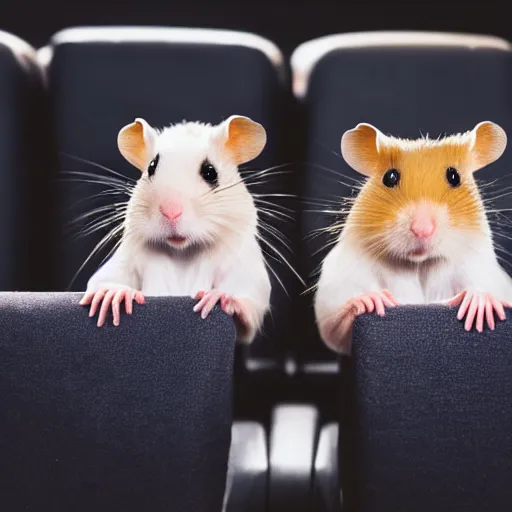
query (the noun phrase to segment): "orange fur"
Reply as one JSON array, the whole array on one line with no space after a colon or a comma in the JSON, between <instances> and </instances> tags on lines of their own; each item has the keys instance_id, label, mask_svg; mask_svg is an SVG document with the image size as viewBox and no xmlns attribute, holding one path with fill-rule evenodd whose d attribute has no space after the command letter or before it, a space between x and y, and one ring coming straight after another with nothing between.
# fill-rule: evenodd
<instances>
[{"instance_id":1,"label":"orange fur","mask_svg":"<svg viewBox=\"0 0 512 512\"><path fill-rule=\"evenodd\" d=\"M423 201L429 202L436 206L447 206L452 226L465 229L478 230L483 213L479 193L470 168L473 158L469 142L456 137L439 140L420 139L416 141L404 141L387 137L381 145L375 161L368 162L368 169L373 168L368 180L362 189L347 219L347 229L353 229L360 241L376 256L381 256L386 252L382 240L383 233L392 230L398 214L404 208ZM400 181L397 187L389 188L383 184L382 179L386 171L395 167L400 173ZM461 176L461 185L456 188L451 188L446 179L446 170L450 167L456 168Z\"/></svg>"},{"instance_id":2,"label":"orange fur","mask_svg":"<svg viewBox=\"0 0 512 512\"><path fill-rule=\"evenodd\" d=\"M118 137L118 146L121 153L129 162L143 172L147 164L147 155L146 146L144 138L144 128L141 122L135 121L121 130Z\"/></svg>"},{"instance_id":3,"label":"orange fur","mask_svg":"<svg viewBox=\"0 0 512 512\"><path fill-rule=\"evenodd\" d=\"M250 161L257 157L263 149L266 143L266 133L262 126L247 118L240 116L234 116L228 120L228 134L225 146L231 154L235 164L239 165Z\"/></svg>"}]
</instances>

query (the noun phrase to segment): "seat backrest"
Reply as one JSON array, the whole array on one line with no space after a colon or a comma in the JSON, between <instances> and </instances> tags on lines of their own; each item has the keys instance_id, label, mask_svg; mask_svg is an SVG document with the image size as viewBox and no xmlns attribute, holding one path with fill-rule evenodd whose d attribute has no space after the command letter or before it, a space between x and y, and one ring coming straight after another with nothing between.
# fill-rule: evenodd
<instances>
[{"instance_id":1,"label":"seat backrest","mask_svg":"<svg viewBox=\"0 0 512 512\"><path fill-rule=\"evenodd\" d=\"M99 330L84 309L76 307L80 293L0 293L0 352L2 359L0 386L0 449L2 456L0 467L0 499L3 510L14 512L34 509L78 512L123 510L129 512L143 510L193 512L200 510L221 510L231 436L233 359L235 331L229 317L216 311L208 320L209 337L204 337L205 325L192 311L193 301L189 298L156 297L147 299L146 306L133 312L124 329L111 326Z\"/></svg>"},{"instance_id":2,"label":"seat backrest","mask_svg":"<svg viewBox=\"0 0 512 512\"><path fill-rule=\"evenodd\" d=\"M49 47L41 51L42 57L46 56L54 119L54 126L60 158L61 179L67 180L58 203L61 214L59 230L63 243L60 255L55 258L59 267L57 289L83 290L89 277L108 253L106 249L85 265L73 282L73 277L96 245L109 230L105 229L75 240L69 237L67 226L72 218L94 208L113 203L115 196L91 197L102 189L92 182L95 176L69 175L66 170L114 176L100 167L107 167L131 179L137 179L141 174L123 159L117 150L116 140L120 128L141 116L154 126L161 127L184 120L217 123L234 114L245 115L262 124L267 132L267 146L258 158L242 168L265 169L287 163L286 157L280 150L286 90L286 72L280 51L274 44L256 35L218 30L124 27L69 29L55 35ZM268 257L268 262L279 279L273 276L272 315L268 317L263 334L251 346L251 353L262 357L274 354L282 341L285 310L290 308L290 302L279 284L280 279L287 287L295 285L295 278L285 265ZM277 174L259 186L248 187L254 193L287 193L290 176ZM274 228L281 230L287 226L277 216L262 217ZM284 246L271 241L288 260L291 255ZM87 219L73 228L87 228ZM263 199L280 203L280 198L268 197ZM269 238L269 231L263 231L265 238ZM69 182L70 177L81 182ZM75 160L86 159L92 163ZM264 244L263 249L272 254Z\"/></svg>"},{"instance_id":3,"label":"seat backrest","mask_svg":"<svg viewBox=\"0 0 512 512\"><path fill-rule=\"evenodd\" d=\"M26 42L11 34L0 31L0 151L0 168L1 176L0 199L0 290L6 291L40 289L43 277L40 271L44 267L48 242L42 235L47 225L44 210L46 189L41 186L49 170L48 153L48 144L45 138L45 124L43 74L37 62L36 51Z\"/></svg>"},{"instance_id":4,"label":"seat backrest","mask_svg":"<svg viewBox=\"0 0 512 512\"><path fill-rule=\"evenodd\" d=\"M509 42L494 37L414 32L377 32L335 35L307 42L297 48L292 56L293 89L305 112L308 124L307 167L302 185L306 204L302 225L303 235L308 236L315 230L325 228L336 220L336 215L319 211L339 212L342 197L353 195L362 178L340 156L340 141L344 132L362 122L372 123L384 133L406 138L417 138L428 133L431 137L470 130L480 121L491 120L501 125L507 133L512 134L512 54ZM301 256L310 285L316 282L319 266L327 253L329 237L324 233L305 244ZM512 153L509 147L500 160L476 176L486 181L501 179L494 187L487 189L486 195L496 196L506 187L512 161ZM333 357L319 339L310 307L301 357L307 361ZM505 251L510 251L511 243L504 236L496 239ZM499 233L503 225L494 216L491 220Z\"/></svg>"}]
</instances>

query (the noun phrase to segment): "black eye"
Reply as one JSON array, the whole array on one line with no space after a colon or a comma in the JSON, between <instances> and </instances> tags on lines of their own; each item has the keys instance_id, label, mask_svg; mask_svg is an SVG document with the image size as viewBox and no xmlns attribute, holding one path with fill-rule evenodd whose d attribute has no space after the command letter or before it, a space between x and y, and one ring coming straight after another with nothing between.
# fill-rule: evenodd
<instances>
[{"instance_id":1,"label":"black eye","mask_svg":"<svg viewBox=\"0 0 512 512\"><path fill-rule=\"evenodd\" d=\"M202 177L208 184L213 185L217 185L218 181L218 175L216 169L208 161L204 161L201 166L200 173Z\"/></svg>"},{"instance_id":2,"label":"black eye","mask_svg":"<svg viewBox=\"0 0 512 512\"><path fill-rule=\"evenodd\" d=\"M159 154L157 154L153 160L149 163L148 170L147 169L149 177L152 177L155 173L159 160Z\"/></svg>"},{"instance_id":3,"label":"black eye","mask_svg":"<svg viewBox=\"0 0 512 512\"><path fill-rule=\"evenodd\" d=\"M455 187L454 188L459 186L461 182L460 176L458 172L455 168L451 167L449 167L446 171L446 178L451 187Z\"/></svg>"},{"instance_id":4,"label":"black eye","mask_svg":"<svg viewBox=\"0 0 512 512\"><path fill-rule=\"evenodd\" d=\"M387 187L392 188L398 185L400 178L400 174L398 170L393 168L394 169L390 169L384 174L383 179L383 184Z\"/></svg>"}]
</instances>

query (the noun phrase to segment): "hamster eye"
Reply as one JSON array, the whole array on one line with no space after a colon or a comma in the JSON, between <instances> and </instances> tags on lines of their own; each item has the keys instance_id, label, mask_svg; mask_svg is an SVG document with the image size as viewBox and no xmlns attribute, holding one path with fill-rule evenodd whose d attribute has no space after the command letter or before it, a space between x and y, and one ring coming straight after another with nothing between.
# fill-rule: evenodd
<instances>
[{"instance_id":1,"label":"hamster eye","mask_svg":"<svg viewBox=\"0 0 512 512\"><path fill-rule=\"evenodd\" d=\"M454 188L459 186L461 182L460 176L458 172L455 168L451 167L449 167L446 171L446 178L450 186Z\"/></svg>"},{"instance_id":2,"label":"hamster eye","mask_svg":"<svg viewBox=\"0 0 512 512\"><path fill-rule=\"evenodd\" d=\"M211 185L217 185L218 181L218 174L214 166L210 164L206 159L201 165L200 174L207 183Z\"/></svg>"},{"instance_id":3,"label":"hamster eye","mask_svg":"<svg viewBox=\"0 0 512 512\"><path fill-rule=\"evenodd\" d=\"M384 185L389 188L392 188L398 185L400 178L400 174L398 170L393 168L394 169L389 169L384 175L382 180Z\"/></svg>"},{"instance_id":4,"label":"hamster eye","mask_svg":"<svg viewBox=\"0 0 512 512\"><path fill-rule=\"evenodd\" d=\"M151 177L154 175L159 161L159 154L157 154L154 159L150 162L147 170L148 172L148 176Z\"/></svg>"}]
</instances>

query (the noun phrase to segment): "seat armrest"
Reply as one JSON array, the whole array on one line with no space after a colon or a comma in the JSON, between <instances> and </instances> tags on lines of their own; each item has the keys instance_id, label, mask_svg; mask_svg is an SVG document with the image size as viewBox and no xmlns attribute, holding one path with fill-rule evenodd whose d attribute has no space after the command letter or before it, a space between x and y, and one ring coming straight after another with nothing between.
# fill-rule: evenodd
<instances>
[{"instance_id":1,"label":"seat armrest","mask_svg":"<svg viewBox=\"0 0 512 512\"><path fill-rule=\"evenodd\" d=\"M351 419L346 425L353 435L346 436L343 429L340 440L342 457L341 466L344 505L365 512L387 510L413 510L417 512L446 512L460 510L471 512L512 510L512 487L510 483L512 472L512 438L510 431L512 421L512 314L508 311L508 321L498 321L495 330L465 332L463 323L457 320L457 308L430 305L426 306L405 306L389 309L383 318L372 315L362 315L354 325L351 363L343 367L351 395L340 414Z\"/></svg>"},{"instance_id":2,"label":"seat armrest","mask_svg":"<svg viewBox=\"0 0 512 512\"><path fill-rule=\"evenodd\" d=\"M338 459L339 455L338 448L339 426L335 423L331 423L323 426L320 435L315 460L314 487L313 497L314 501L313 511L318 512L341 512L340 489L340 484L338 466Z\"/></svg>"},{"instance_id":3,"label":"seat armrest","mask_svg":"<svg viewBox=\"0 0 512 512\"><path fill-rule=\"evenodd\" d=\"M269 512L279 512L285 510L293 510L294 512L309 511L312 503L311 495L314 460L319 431L319 413L316 407L309 405L297 405L278 405L273 411L269 431L269 462L270 466L269 497Z\"/></svg>"},{"instance_id":4,"label":"seat armrest","mask_svg":"<svg viewBox=\"0 0 512 512\"><path fill-rule=\"evenodd\" d=\"M224 507L223 512L266 512L268 473L268 455L266 434L263 425L256 422L243 421L234 423L232 430L232 439L229 460Z\"/></svg>"},{"instance_id":5,"label":"seat armrest","mask_svg":"<svg viewBox=\"0 0 512 512\"><path fill-rule=\"evenodd\" d=\"M122 315L120 327L112 326L112 318L101 328L96 327L96 318L88 318L88 309L77 305L82 294L70 293L41 294L19 293L0 293L0 509L9 511L40 510L85 512L138 511L218 511L222 508L232 426L232 379L235 339L233 320L216 308L205 321L193 312L194 301L189 298L147 297L144 305L134 304L133 315Z\"/></svg>"}]
</instances>

